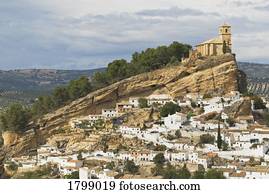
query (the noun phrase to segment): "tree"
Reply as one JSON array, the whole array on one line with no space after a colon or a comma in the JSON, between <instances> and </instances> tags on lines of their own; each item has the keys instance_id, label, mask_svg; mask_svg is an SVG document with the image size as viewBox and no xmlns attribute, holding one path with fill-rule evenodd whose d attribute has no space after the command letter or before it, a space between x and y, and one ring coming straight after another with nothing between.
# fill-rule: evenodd
<instances>
[{"instance_id":1,"label":"tree","mask_svg":"<svg viewBox=\"0 0 269 194\"><path fill-rule=\"evenodd\" d=\"M180 112L181 110L181 109L178 105L173 103L174 102L169 102L167 103L162 107L160 111L160 115L163 117L167 117L169 115L175 114L176 112Z\"/></svg>"},{"instance_id":2,"label":"tree","mask_svg":"<svg viewBox=\"0 0 269 194\"><path fill-rule=\"evenodd\" d=\"M225 179L225 178L222 172L215 169L210 169L206 172L205 177L205 179Z\"/></svg>"},{"instance_id":3,"label":"tree","mask_svg":"<svg viewBox=\"0 0 269 194\"><path fill-rule=\"evenodd\" d=\"M80 151L77 156L78 161L79 160L83 160L82 152Z\"/></svg>"},{"instance_id":4,"label":"tree","mask_svg":"<svg viewBox=\"0 0 269 194\"><path fill-rule=\"evenodd\" d=\"M108 64L107 73L110 78L112 83L116 81L118 81L127 77L128 75L128 66L129 66L127 61L123 59L119 60L115 60L112 62Z\"/></svg>"},{"instance_id":5,"label":"tree","mask_svg":"<svg viewBox=\"0 0 269 194\"><path fill-rule=\"evenodd\" d=\"M52 97L53 95L53 100L56 107L59 107L65 104L70 98L69 99L69 94L67 88L65 87L57 87L53 92Z\"/></svg>"},{"instance_id":6,"label":"tree","mask_svg":"<svg viewBox=\"0 0 269 194\"><path fill-rule=\"evenodd\" d=\"M114 161L112 161L106 164L106 168L112 170L115 168L115 164Z\"/></svg>"},{"instance_id":7,"label":"tree","mask_svg":"<svg viewBox=\"0 0 269 194\"><path fill-rule=\"evenodd\" d=\"M164 171L164 168L162 164L156 164L155 167L154 166L151 170L151 174L152 172L153 176L158 176L163 175Z\"/></svg>"},{"instance_id":8,"label":"tree","mask_svg":"<svg viewBox=\"0 0 269 194\"><path fill-rule=\"evenodd\" d=\"M223 41L223 52L224 54L227 53L227 46L226 41Z\"/></svg>"},{"instance_id":9,"label":"tree","mask_svg":"<svg viewBox=\"0 0 269 194\"><path fill-rule=\"evenodd\" d=\"M128 160L125 162L124 170L125 170L132 174L136 174L138 172L139 168L139 166L135 165L136 164L132 161Z\"/></svg>"},{"instance_id":10,"label":"tree","mask_svg":"<svg viewBox=\"0 0 269 194\"><path fill-rule=\"evenodd\" d=\"M235 125L235 120L234 119L229 117L230 118L226 119L227 124L228 122L229 127L234 127Z\"/></svg>"},{"instance_id":11,"label":"tree","mask_svg":"<svg viewBox=\"0 0 269 194\"><path fill-rule=\"evenodd\" d=\"M182 136L181 132L179 131L181 130L176 130L175 135L177 138L181 138Z\"/></svg>"},{"instance_id":12,"label":"tree","mask_svg":"<svg viewBox=\"0 0 269 194\"><path fill-rule=\"evenodd\" d=\"M53 100L52 100L51 96L40 96L40 98L39 96L37 100L33 105L31 110L33 115L33 116L37 117L47 113L55 109L55 105Z\"/></svg>"},{"instance_id":13,"label":"tree","mask_svg":"<svg viewBox=\"0 0 269 194\"><path fill-rule=\"evenodd\" d=\"M92 87L90 82L89 81L87 77L82 76L82 77L77 80L72 80L69 84L67 88L68 90L69 95L72 100L74 100L87 95L88 93L92 91Z\"/></svg>"},{"instance_id":14,"label":"tree","mask_svg":"<svg viewBox=\"0 0 269 194\"><path fill-rule=\"evenodd\" d=\"M196 171L194 173L192 177L194 179L204 179L205 177L205 169L203 168L201 168Z\"/></svg>"},{"instance_id":15,"label":"tree","mask_svg":"<svg viewBox=\"0 0 269 194\"><path fill-rule=\"evenodd\" d=\"M265 103L263 101L259 96L255 96L252 98L254 102L254 108L257 109L266 109Z\"/></svg>"},{"instance_id":16,"label":"tree","mask_svg":"<svg viewBox=\"0 0 269 194\"><path fill-rule=\"evenodd\" d=\"M198 141L202 144L214 144L215 140L215 137L212 135L208 134L204 134L200 136L200 141Z\"/></svg>"},{"instance_id":17,"label":"tree","mask_svg":"<svg viewBox=\"0 0 269 194\"><path fill-rule=\"evenodd\" d=\"M71 174L67 175L64 176L64 179L79 179L79 172L77 171L73 172Z\"/></svg>"},{"instance_id":18,"label":"tree","mask_svg":"<svg viewBox=\"0 0 269 194\"><path fill-rule=\"evenodd\" d=\"M165 158L163 153L161 153L157 154L153 159L153 162L157 165L164 165L165 161Z\"/></svg>"},{"instance_id":19,"label":"tree","mask_svg":"<svg viewBox=\"0 0 269 194\"><path fill-rule=\"evenodd\" d=\"M104 72L97 72L93 75L92 80L94 88L97 89L104 87L108 85L109 85L110 81L110 79L111 79L106 71Z\"/></svg>"},{"instance_id":20,"label":"tree","mask_svg":"<svg viewBox=\"0 0 269 194\"><path fill-rule=\"evenodd\" d=\"M212 95L208 93L203 95L203 99L208 99L212 98Z\"/></svg>"},{"instance_id":21,"label":"tree","mask_svg":"<svg viewBox=\"0 0 269 194\"><path fill-rule=\"evenodd\" d=\"M218 127L217 140L217 146L219 150L222 148L222 140L220 128L220 123L218 123Z\"/></svg>"},{"instance_id":22,"label":"tree","mask_svg":"<svg viewBox=\"0 0 269 194\"><path fill-rule=\"evenodd\" d=\"M0 116L0 126L3 131L11 131L22 132L27 130L27 126L30 120L31 116L28 109L24 107L20 104L16 103L9 106L6 111L3 112Z\"/></svg>"},{"instance_id":23,"label":"tree","mask_svg":"<svg viewBox=\"0 0 269 194\"><path fill-rule=\"evenodd\" d=\"M146 98L140 98L138 99L139 105L139 107L142 108L147 108L148 106L148 102Z\"/></svg>"},{"instance_id":24,"label":"tree","mask_svg":"<svg viewBox=\"0 0 269 194\"><path fill-rule=\"evenodd\" d=\"M173 166L169 163L168 162L167 166L164 171L163 176L164 179L189 179L191 177L191 173L189 171L186 166L186 164L184 164L184 166L182 168L178 169Z\"/></svg>"}]
</instances>

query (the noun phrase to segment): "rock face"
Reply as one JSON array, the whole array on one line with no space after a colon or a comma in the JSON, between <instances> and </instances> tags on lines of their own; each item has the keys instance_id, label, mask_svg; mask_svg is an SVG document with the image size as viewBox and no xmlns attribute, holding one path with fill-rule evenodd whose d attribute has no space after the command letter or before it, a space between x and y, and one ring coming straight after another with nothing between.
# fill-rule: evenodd
<instances>
[{"instance_id":1,"label":"rock face","mask_svg":"<svg viewBox=\"0 0 269 194\"><path fill-rule=\"evenodd\" d=\"M42 142L54 133L55 128L62 126L68 122L70 118L80 116L97 113L100 113L101 108L110 108L115 106L116 102L127 98L131 96L146 96L159 90L166 92L175 98L183 96L187 93L195 93L199 92L201 94L209 93L213 95L220 95L234 91L246 92L246 76L238 68L234 55L227 54L222 56L205 58L194 61L187 64L170 67L131 77L89 94L87 96L72 102L72 103L50 114L46 115L37 122L35 127L36 135L34 136L29 135L22 138L23 139L27 137L27 141L33 145ZM25 140L20 140L16 147L20 144L26 148ZM19 147L18 149L22 151Z\"/></svg>"}]
</instances>

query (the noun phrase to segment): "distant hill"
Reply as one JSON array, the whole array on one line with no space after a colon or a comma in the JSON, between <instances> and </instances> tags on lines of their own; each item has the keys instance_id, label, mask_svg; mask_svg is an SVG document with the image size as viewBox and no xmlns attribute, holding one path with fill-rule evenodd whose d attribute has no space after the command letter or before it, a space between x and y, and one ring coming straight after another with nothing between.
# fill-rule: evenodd
<instances>
[{"instance_id":1,"label":"distant hill","mask_svg":"<svg viewBox=\"0 0 269 194\"><path fill-rule=\"evenodd\" d=\"M269 81L269 64L250 63L245 62L238 62L239 68L244 71L247 75L249 79L252 79L252 81Z\"/></svg>"},{"instance_id":2,"label":"distant hill","mask_svg":"<svg viewBox=\"0 0 269 194\"><path fill-rule=\"evenodd\" d=\"M248 84L248 90L253 93L267 97L269 97L269 64L250 63L244 62L238 62L238 64L239 68L247 74Z\"/></svg>"},{"instance_id":3,"label":"distant hill","mask_svg":"<svg viewBox=\"0 0 269 194\"><path fill-rule=\"evenodd\" d=\"M73 80L83 76L91 77L95 72L100 71L104 71L105 69L104 67L99 69L87 70L62 70L40 69L24 69L20 70L0 71L0 107L3 107L10 103L18 101L19 102L28 103L35 99L39 95L47 94L55 87L67 84L71 80Z\"/></svg>"}]
</instances>

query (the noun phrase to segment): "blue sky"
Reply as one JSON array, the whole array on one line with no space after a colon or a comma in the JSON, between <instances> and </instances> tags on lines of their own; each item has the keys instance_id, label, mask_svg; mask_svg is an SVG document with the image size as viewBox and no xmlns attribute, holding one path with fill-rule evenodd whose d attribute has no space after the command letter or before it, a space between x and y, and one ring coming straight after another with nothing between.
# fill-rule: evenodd
<instances>
[{"instance_id":1,"label":"blue sky","mask_svg":"<svg viewBox=\"0 0 269 194\"><path fill-rule=\"evenodd\" d=\"M76 69L89 69L102 67L114 59L121 58L129 59L132 53L147 48L170 43L174 40L194 45L199 42L217 35L217 27L224 22L231 24L233 33L233 47L239 61L269 63L269 14L269 2L265 0L220 0L216 1L208 0L146 0L44 0L40 1L34 0L1 0L0 5L0 69L37 68Z\"/></svg>"}]
</instances>

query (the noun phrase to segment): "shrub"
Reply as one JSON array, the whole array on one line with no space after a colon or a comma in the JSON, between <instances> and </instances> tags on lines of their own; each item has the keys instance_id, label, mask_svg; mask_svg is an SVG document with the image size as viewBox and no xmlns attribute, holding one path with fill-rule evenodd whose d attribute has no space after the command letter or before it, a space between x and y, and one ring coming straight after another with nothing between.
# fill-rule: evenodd
<instances>
[{"instance_id":1,"label":"shrub","mask_svg":"<svg viewBox=\"0 0 269 194\"><path fill-rule=\"evenodd\" d=\"M176 112L180 112L181 110L181 109L178 105L173 103L174 102L170 102L166 103L161 109L160 112L161 117L167 117L169 115L175 114Z\"/></svg>"},{"instance_id":2,"label":"shrub","mask_svg":"<svg viewBox=\"0 0 269 194\"><path fill-rule=\"evenodd\" d=\"M200 141L198 141L202 144L214 144L215 140L215 137L212 135L208 134L204 134L200 136Z\"/></svg>"},{"instance_id":3,"label":"shrub","mask_svg":"<svg viewBox=\"0 0 269 194\"><path fill-rule=\"evenodd\" d=\"M148 106L148 102L146 98L139 98L138 103L139 101L139 107L142 108L147 108Z\"/></svg>"},{"instance_id":4,"label":"shrub","mask_svg":"<svg viewBox=\"0 0 269 194\"><path fill-rule=\"evenodd\" d=\"M132 174L136 174L138 172L139 168L139 166L135 165L136 164L132 161L128 160L125 162L124 170L125 170Z\"/></svg>"}]
</instances>

